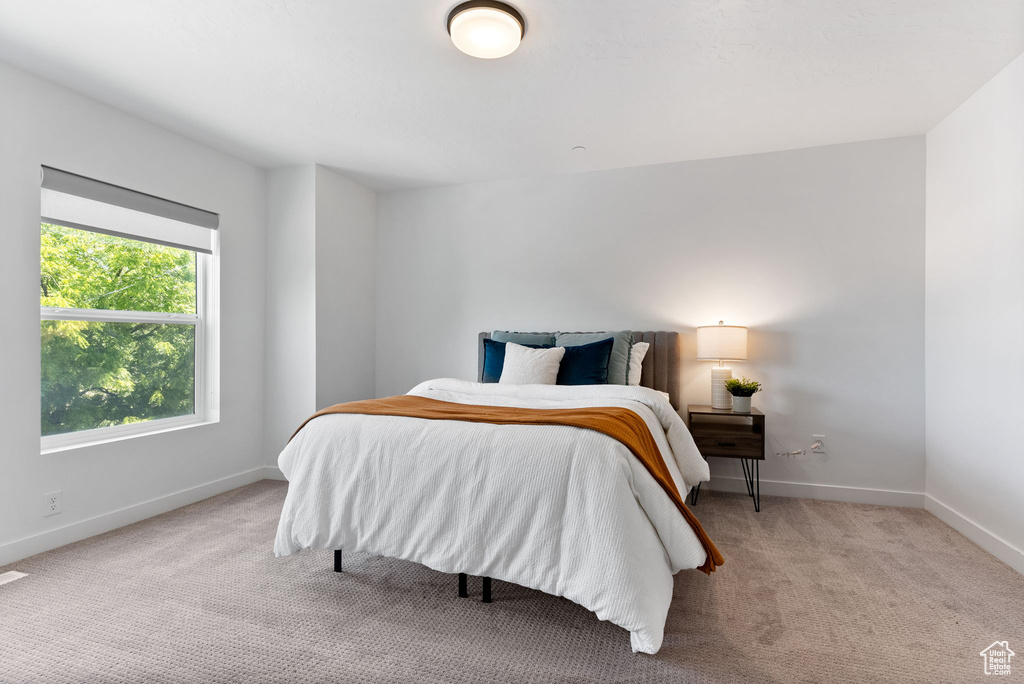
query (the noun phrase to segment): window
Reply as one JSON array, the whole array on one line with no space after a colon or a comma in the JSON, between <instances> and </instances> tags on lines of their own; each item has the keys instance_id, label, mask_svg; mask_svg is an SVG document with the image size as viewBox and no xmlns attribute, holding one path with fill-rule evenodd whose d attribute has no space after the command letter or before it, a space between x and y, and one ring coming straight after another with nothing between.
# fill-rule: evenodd
<instances>
[{"instance_id":1,"label":"window","mask_svg":"<svg viewBox=\"0 0 1024 684\"><path fill-rule=\"evenodd\" d=\"M44 166L41 199L40 257L41 353L41 432L44 451L204 422L214 415L212 364L212 276L218 215Z\"/></svg>"}]
</instances>

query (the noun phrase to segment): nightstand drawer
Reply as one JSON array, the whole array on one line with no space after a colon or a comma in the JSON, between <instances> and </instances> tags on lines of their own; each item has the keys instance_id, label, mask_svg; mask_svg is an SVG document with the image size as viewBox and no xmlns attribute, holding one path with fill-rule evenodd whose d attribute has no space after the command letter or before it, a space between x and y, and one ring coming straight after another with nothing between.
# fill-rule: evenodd
<instances>
[{"instance_id":1,"label":"nightstand drawer","mask_svg":"<svg viewBox=\"0 0 1024 684\"><path fill-rule=\"evenodd\" d=\"M704 423L698 423L691 426L691 432L698 448L703 456L721 456L726 457L764 459L762 436L748 428L735 430L735 426Z\"/></svg>"}]
</instances>

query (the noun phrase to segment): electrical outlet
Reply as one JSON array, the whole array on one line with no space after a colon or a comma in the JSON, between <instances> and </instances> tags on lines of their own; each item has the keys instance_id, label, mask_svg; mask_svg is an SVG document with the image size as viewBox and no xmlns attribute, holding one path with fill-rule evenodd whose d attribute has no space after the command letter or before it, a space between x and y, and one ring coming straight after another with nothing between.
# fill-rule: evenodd
<instances>
[{"instance_id":1,"label":"electrical outlet","mask_svg":"<svg viewBox=\"0 0 1024 684\"><path fill-rule=\"evenodd\" d=\"M62 491L59 490L51 493L44 494L44 517L51 516L62 512Z\"/></svg>"},{"instance_id":2,"label":"electrical outlet","mask_svg":"<svg viewBox=\"0 0 1024 684\"><path fill-rule=\"evenodd\" d=\"M821 443L818 447L812 450L812 453L817 453L822 454L826 453L825 442L825 435L812 435L812 441Z\"/></svg>"}]
</instances>

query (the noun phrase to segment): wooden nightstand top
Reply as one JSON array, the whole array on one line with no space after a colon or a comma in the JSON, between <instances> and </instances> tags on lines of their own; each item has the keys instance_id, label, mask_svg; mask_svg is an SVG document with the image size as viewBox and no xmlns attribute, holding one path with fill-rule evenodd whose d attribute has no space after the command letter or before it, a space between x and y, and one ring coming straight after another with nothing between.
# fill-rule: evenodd
<instances>
[{"instance_id":1,"label":"wooden nightstand top","mask_svg":"<svg viewBox=\"0 0 1024 684\"><path fill-rule=\"evenodd\" d=\"M752 407L750 412L744 413L735 412L731 409L715 409L708 405L688 405L686 411L691 414L704 415L744 416L763 416L764 414L759 410Z\"/></svg>"}]
</instances>

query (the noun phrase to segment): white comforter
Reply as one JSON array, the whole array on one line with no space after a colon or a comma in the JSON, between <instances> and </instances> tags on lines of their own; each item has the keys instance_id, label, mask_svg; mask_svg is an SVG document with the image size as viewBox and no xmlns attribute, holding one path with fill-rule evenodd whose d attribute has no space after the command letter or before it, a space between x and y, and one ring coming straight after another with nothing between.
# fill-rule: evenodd
<instances>
[{"instance_id":1,"label":"white comforter","mask_svg":"<svg viewBox=\"0 0 1024 684\"><path fill-rule=\"evenodd\" d=\"M706 555L695 534L663 490L625 446L604 434L575 427L489 424L380 416L337 414L319 417L306 425L281 453L278 464L290 483L277 534L275 554L292 555L302 549L361 551L418 562L441 572L488 576L568 598L629 631L633 652L657 653L661 645L676 571L701 566ZM458 403L546 408L622 405L639 414L647 423L683 496L697 483L709 480L709 471L684 424L663 394L646 388L611 385L587 386L514 386L443 379L422 383L409 393Z\"/></svg>"}]
</instances>

